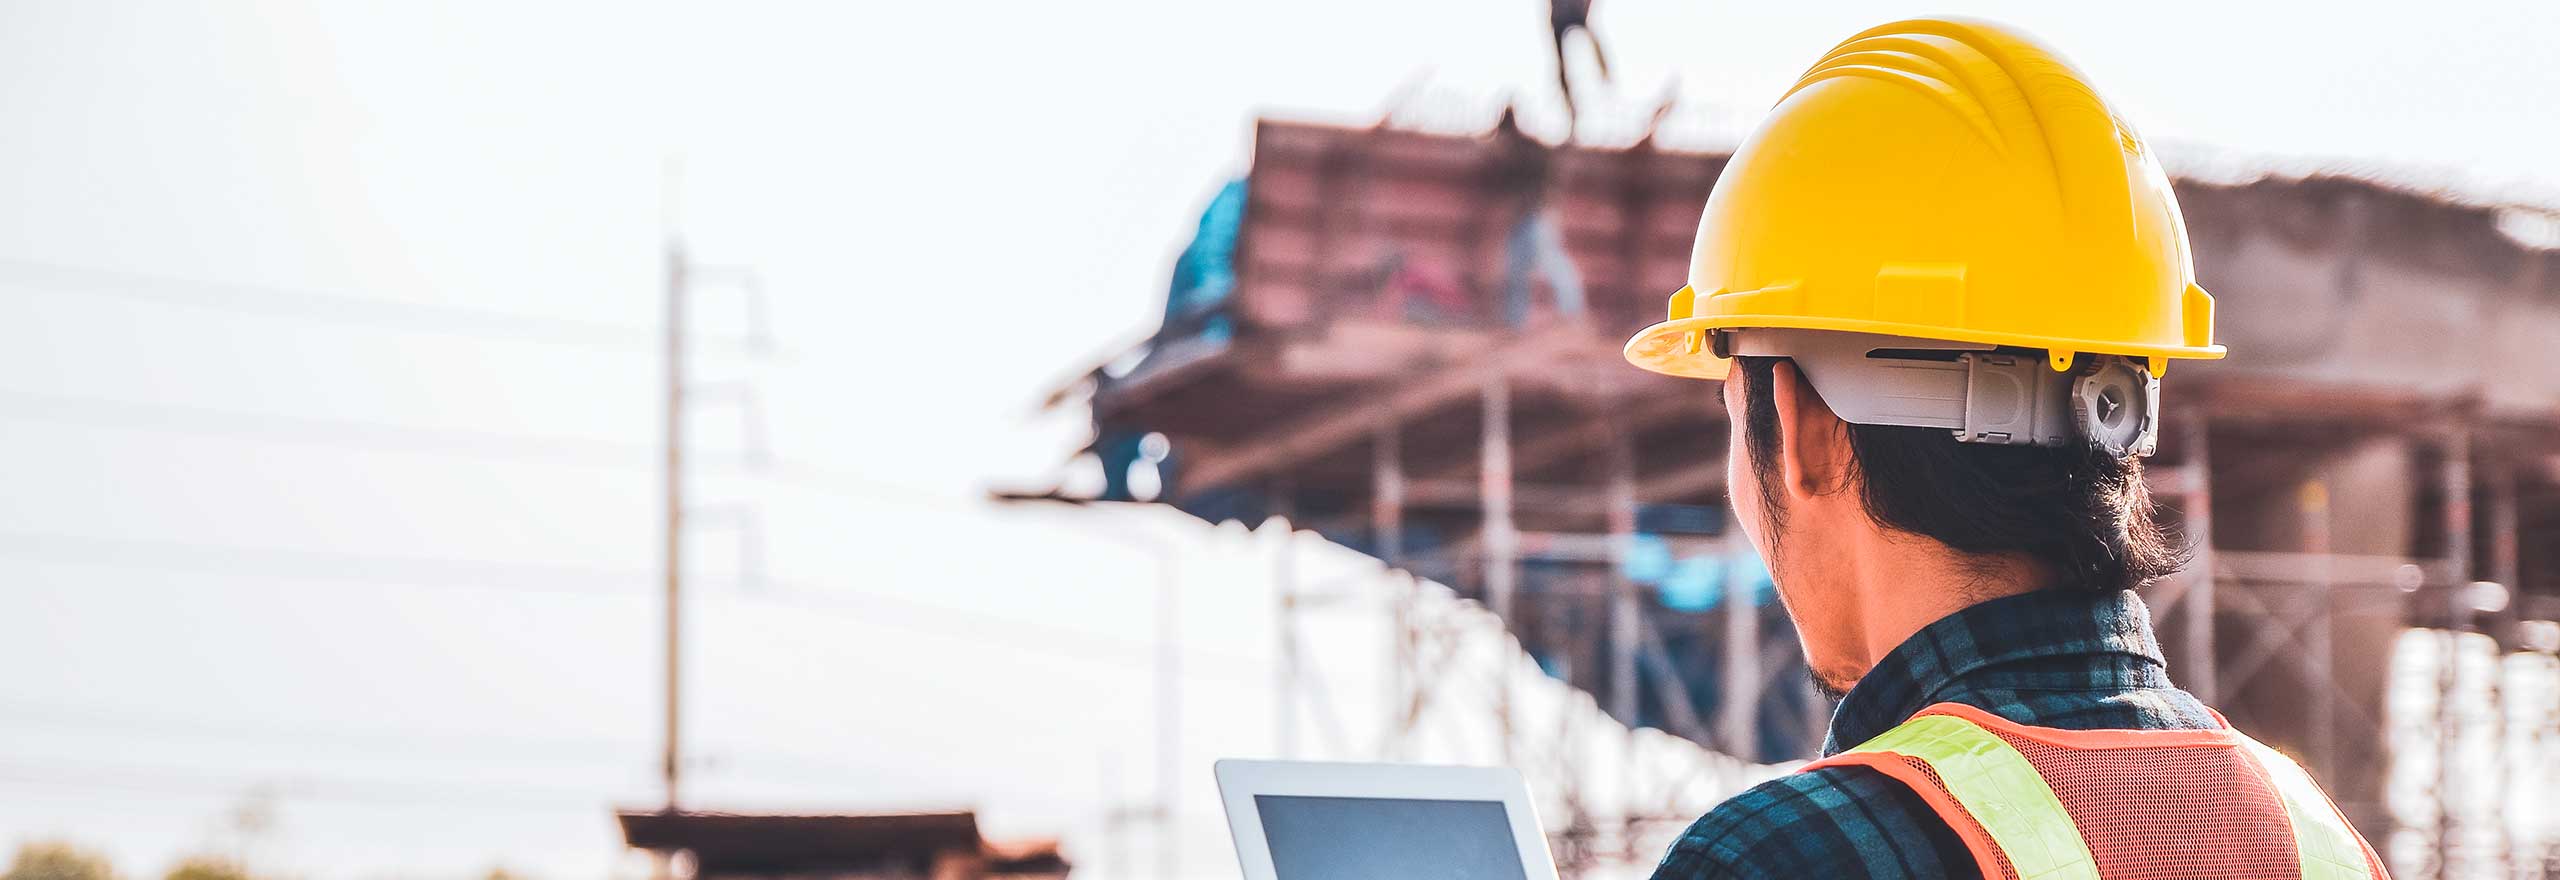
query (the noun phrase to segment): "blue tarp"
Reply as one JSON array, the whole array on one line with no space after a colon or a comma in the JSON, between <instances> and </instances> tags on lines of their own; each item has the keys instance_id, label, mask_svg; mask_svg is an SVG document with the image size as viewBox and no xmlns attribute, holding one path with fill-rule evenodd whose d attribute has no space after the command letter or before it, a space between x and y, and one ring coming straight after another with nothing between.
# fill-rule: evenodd
<instances>
[{"instance_id":1,"label":"blue tarp","mask_svg":"<svg viewBox=\"0 0 2560 880\"><path fill-rule=\"evenodd\" d=\"M1236 285L1234 257L1246 208L1246 181L1237 178L1225 184L1202 212L1194 237L1176 259L1167 295L1164 321L1138 372L1219 350L1232 336L1232 323L1223 310ZM1123 425L1104 428L1090 449L1102 460L1106 483L1102 499L1117 501L1132 500L1127 471L1138 461L1140 441L1148 431ZM1158 464L1163 483L1159 497L1174 497L1176 463L1169 460Z\"/></svg>"},{"instance_id":2,"label":"blue tarp","mask_svg":"<svg viewBox=\"0 0 2560 880\"><path fill-rule=\"evenodd\" d=\"M1721 605L1729 583L1739 583L1753 606L1765 606L1775 600L1774 584L1763 562L1753 553L1746 552L1728 556L1709 554L1675 558L1667 540L1659 534L1641 533L1636 535L1629 559L1629 577L1637 583L1656 587L1660 603L1667 609L1684 612L1705 612Z\"/></svg>"},{"instance_id":3,"label":"blue tarp","mask_svg":"<svg viewBox=\"0 0 2560 880\"><path fill-rule=\"evenodd\" d=\"M1236 179L1223 186L1201 215L1194 238L1177 259L1168 293L1164 327L1167 334L1191 332L1192 326L1219 309L1231 295L1236 283L1234 256L1247 206L1247 185L1245 179Z\"/></svg>"}]
</instances>

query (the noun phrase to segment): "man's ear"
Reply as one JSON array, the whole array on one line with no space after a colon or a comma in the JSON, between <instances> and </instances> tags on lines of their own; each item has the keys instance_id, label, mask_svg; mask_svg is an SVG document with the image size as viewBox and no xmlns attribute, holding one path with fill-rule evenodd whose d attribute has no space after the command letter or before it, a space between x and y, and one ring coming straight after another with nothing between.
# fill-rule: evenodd
<instances>
[{"instance_id":1,"label":"man's ear","mask_svg":"<svg viewBox=\"0 0 2560 880\"><path fill-rule=\"evenodd\" d=\"M1832 492L1845 485L1852 453L1846 423L1839 419L1789 359L1776 363L1771 390L1781 436L1779 455L1782 487L1789 501L1801 501Z\"/></svg>"}]
</instances>

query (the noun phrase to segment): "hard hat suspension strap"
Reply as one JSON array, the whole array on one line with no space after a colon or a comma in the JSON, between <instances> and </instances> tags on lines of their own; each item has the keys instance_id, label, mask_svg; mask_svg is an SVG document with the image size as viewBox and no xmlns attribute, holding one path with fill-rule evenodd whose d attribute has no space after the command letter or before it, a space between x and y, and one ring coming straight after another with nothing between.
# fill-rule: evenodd
<instances>
[{"instance_id":1,"label":"hard hat suspension strap","mask_svg":"<svg viewBox=\"0 0 2560 880\"><path fill-rule=\"evenodd\" d=\"M1717 351L1734 356L1786 357L1792 360L1838 417L1853 424L1946 428L1960 442L2011 445L2063 446L2087 442L2115 456L2150 455L2157 444L2158 382L2140 359L2111 355L2089 356L2068 373L2050 368L2043 353L1966 342L1835 331L1749 328L1717 331Z\"/></svg>"}]
</instances>

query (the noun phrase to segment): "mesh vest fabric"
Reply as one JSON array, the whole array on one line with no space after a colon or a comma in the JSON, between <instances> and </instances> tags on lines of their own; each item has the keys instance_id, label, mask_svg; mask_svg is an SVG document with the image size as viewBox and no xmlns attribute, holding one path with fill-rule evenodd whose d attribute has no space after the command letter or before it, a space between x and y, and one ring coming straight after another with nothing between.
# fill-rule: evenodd
<instances>
[{"instance_id":1,"label":"mesh vest fabric","mask_svg":"<svg viewBox=\"0 0 2560 880\"><path fill-rule=\"evenodd\" d=\"M2023 726L1969 706L1942 702L1859 747L1808 766L1870 766L1910 786L1964 839L1986 877L2025 880L2158 880L2207 877L2347 880L2388 877L2377 859L2298 765L2233 730L2171 730L2073 731Z\"/></svg>"}]
</instances>

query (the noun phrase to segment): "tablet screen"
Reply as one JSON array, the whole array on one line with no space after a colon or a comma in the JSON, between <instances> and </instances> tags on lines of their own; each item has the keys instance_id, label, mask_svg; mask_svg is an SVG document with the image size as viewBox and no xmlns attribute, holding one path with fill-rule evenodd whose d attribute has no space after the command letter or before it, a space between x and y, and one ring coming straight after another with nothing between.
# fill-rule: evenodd
<instances>
[{"instance_id":1,"label":"tablet screen","mask_svg":"<svg viewBox=\"0 0 2560 880\"><path fill-rule=\"evenodd\" d=\"M1253 796L1278 880L1376 880L1381 877L1437 880L1527 880L1503 803L1484 801L1269 795Z\"/></svg>"}]
</instances>

